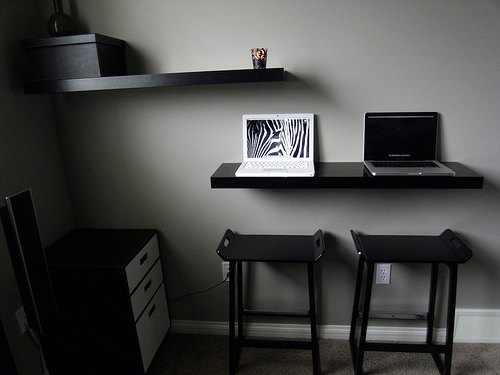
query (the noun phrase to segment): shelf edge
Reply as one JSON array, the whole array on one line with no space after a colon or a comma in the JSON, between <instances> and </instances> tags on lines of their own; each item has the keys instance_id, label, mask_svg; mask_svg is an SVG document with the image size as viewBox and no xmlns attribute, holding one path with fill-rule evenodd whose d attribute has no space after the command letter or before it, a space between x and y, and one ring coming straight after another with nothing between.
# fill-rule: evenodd
<instances>
[{"instance_id":1,"label":"shelf edge","mask_svg":"<svg viewBox=\"0 0 500 375\"><path fill-rule=\"evenodd\" d=\"M250 69L230 70L187 72L154 74L132 75L58 80L40 81L29 81L24 83L24 90L26 94L52 93L111 90L179 86L241 83L285 81L285 73L284 68L270 68L268 69Z\"/></svg>"}]
</instances>

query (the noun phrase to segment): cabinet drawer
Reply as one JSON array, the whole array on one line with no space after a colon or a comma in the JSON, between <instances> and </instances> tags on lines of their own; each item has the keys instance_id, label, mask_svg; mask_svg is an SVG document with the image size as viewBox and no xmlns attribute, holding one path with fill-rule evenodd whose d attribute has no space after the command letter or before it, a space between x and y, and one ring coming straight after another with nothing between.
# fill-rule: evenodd
<instances>
[{"instance_id":1,"label":"cabinet drawer","mask_svg":"<svg viewBox=\"0 0 500 375\"><path fill-rule=\"evenodd\" d=\"M163 275L160 261L157 262L135 290L131 297L131 301L134 317L135 322L144 308L155 292L163 281Z\"/></svg>"},{"instance_id":2,"label":"cabinet drawer","mask_svg":"<svg viewBox=\"0 0 500 375\"><path fill-rule=\"evenodd\" d=\"M141 317L137 322L136 327L141 354L144 368L145 373L146 372L156 352L167 332L170 326L170 321L164 285L162 285L144 311Z\"/></svg>"},{"instance_id":3,"label":"cabinet drawer","mask_svg":"<svg viewBox=\"0 0 500 375\"><path fill-rule=\"evenodd\" d=\"M157 236L156 234L134 258L126 267L125 271L126 273L129 290L130 294L132 292L139 282L146 274L151 267L159 257L159 250Z\"/></svg>"}]
</instances>

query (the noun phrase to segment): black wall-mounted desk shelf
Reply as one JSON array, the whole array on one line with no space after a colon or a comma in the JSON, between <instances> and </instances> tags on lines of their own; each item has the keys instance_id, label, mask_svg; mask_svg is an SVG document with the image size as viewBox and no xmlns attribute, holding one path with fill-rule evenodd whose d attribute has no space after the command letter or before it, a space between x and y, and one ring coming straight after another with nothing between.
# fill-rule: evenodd
<instances>
[{"instance_id":1,"label":"black wall-mounted desk shelf","mask_svg":"<svg viewBox=\"0 0 500 375\"><path fill-rule=\"evenodd\" d=\"M263 82L284 81L285 73L284 68L270 68L268 69L249 69L171 73L134 75L113 76L93 78L29 81L24 83L24 90L26 94L74 92L125 89L144 88L174 86L200 85L217 84L242 83Z\"/></svg>"},{"instance_id":2,"label":"black wall-mounted desk shelf","mask_svg":"<svg viewBox=\"0 0 500 375\"><path fill-rule=\"evenodd\" d=\"M393 188L404 189L408 188L425 189L481 189L483 185L483 177L465 166L457 162L447 162L443 163L455 171L455 176L380 176L375 177L368 175L362 162L320 162L315 164L315 177L236 177L235 172L241 163L223 163L211 177L211 188L251 188L300 189L337 188L356 189L379 188Z\"/></svg>"}]
</instances>

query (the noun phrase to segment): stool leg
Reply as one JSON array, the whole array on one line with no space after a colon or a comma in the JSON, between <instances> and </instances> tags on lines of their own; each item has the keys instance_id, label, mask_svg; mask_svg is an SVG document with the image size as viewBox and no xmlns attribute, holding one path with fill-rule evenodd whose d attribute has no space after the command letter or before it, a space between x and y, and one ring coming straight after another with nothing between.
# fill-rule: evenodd
<instances>
[{"instance_id":1,"label":"stool leg","mask_svg":"<svg viewBox=\"0 0 500 375\"><path fill-rule=\"evenodd\" d=\"M362 375L363 372L362 369L366 340L367 331L369 315L372 289L374 270L374 262L367 262L367 270L365 294L364 299L363 312L359 344L356 361L355 372L356 375Z\"/></svg>"},{"instance_id":2,"label":"stool leg","mask_svg":"<svg viewBox=\"0 0 500 375\"><path fill-rule=\"evenodd\" d=\"M432 344L433 340L433 333L435 313L436 296L437 286L438 264L433 262L431 270L431 276L429 296L428 310L427 323L427 329L426 344Z\"/></svg>"},{"instance_id":3,"label":"stool leg","mask_svg":"<svg viewBox=\"0 0 500 375\"><path fill-rule=\"evenodd\" d=\"M357 349L355 339L355 335L357 326L357 322L359 317L359 303L361 292L361 288L363 276L364 264L364 260L362 256L363 255L359 255L358 264L357 274L356 278L354 299L351 320L350 333L349 338L351 353L353 364L354 369L356 368L356 364L355 359L357 356Z\"/></svg>"},{"instance_id":4,"label":"stool leg","mask_svg":"<svg viewBox=\"0 0 500 375\"><path fill-rule=\"evenodd\" d=\"M427 326L426 344L431 345L433 344L433 332L435 317L435 310L436 300L437 286L438 270L439 264L436 263L432 263L431 274L428 309ZM443 373L443 362L441 357L439 353L431 353L433 359L440 373Z\"/></svg>"},{"instance_id":5,"label":"stool leg","mask_svg":"<svg viewBox=\"0 0 500 375\"><path fill-rule=\"evenodd\" d=\"M307 263L308 273L309 300L309 312L311 331L312 356L313 362L313 372L315 375L319 375L321 370L320 366L320 362L319 347L316 328L316 318L315 295L314 276L313 263Z\"/></svg>"},{"instance_id":6,"label":"stool leg","mask_svg":"<svg viewBox=\"0 0 500 375\"><path fill-rule=\"evenodd\" d=\"M238 323L238 337L239 339L243 339L243 293L242 270L242 262L238 260L237 265L237 297L237 305L238 317L237 315Z\"/></svg>"},{"instance_id":7,"label":"stool leg","mask_svg":"<svg viewBox=\"0 0 500 375\"><path fill-rule=\"evenodd\" d=\"M229 272L230 276L229 283L229 371L230 375L236 374L236 358L235 335L235 279L236 261L229 261Z\"/></svg>"},{"instance_id":8,"label":"stool leg","mask_svg":"<svg viewBox=\"0 0 500 375\"><path fill-rule=\"evenodd\" d=\"M455 315L456 296L457 278L457 264L448 264L449 272L448 300L447 322L446 333L446 342L445 344L446 348L443 375L450 375L451 373L452 354L453 346L454 323Z\"/></svg>"}]
</instances>

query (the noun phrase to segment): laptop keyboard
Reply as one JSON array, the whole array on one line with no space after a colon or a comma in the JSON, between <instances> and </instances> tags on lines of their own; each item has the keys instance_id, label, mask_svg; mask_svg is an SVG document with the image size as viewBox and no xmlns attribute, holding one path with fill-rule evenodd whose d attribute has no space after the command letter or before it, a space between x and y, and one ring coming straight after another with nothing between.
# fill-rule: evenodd
<instances>
[{"instance_id":1,"label":"laptop keyboard","mask_svg":"<svg viewBox=\"0 0 500 375\"><path fill-rule=\"evenodd\" d=\"M300 161L255 161L253 162L249 162L246 164L246 168L255 169L303 169L308 168L308 162Z\"/></svg>"},{"instance_id":2,"label":"laptop keyboard","mask_svg":"<svg viewBox=\"0 0 500 375\"><path fill-rule=\"evenodd\" d=\"M380 168L406 168L410 167L411 168L415 167L419 168L434 167L439 167L434 162L430 161L373 161L372 163L375 167Z\"/></svg>"}]
</instances>

